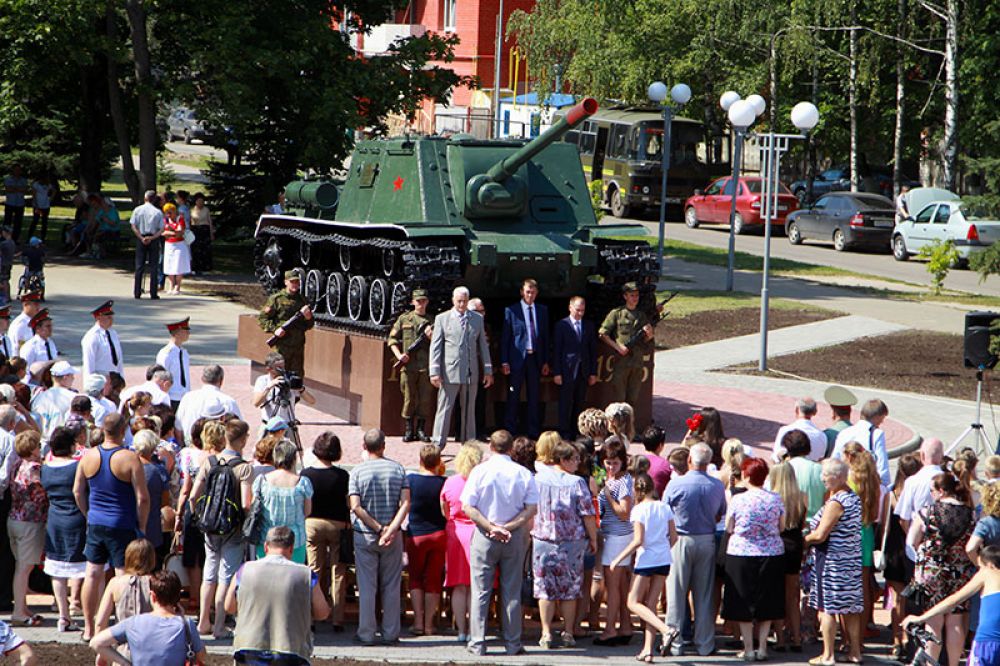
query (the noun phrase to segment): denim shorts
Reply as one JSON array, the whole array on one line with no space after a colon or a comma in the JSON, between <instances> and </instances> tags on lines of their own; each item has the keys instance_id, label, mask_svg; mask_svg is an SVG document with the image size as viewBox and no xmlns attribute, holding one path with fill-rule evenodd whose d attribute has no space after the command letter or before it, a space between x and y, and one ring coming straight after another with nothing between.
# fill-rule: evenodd
<instances>
[{"instance_id":1,"label":"denim shorts","mask_svg":"<svg viewBox=\"0 0 1000 666\"><path fill-rule=\"evenodd\" d=\"M88 563L103 565L110 562L111 566L117 569L125 568L125 550L130 543L138 537L135 529L114 528L98 525L88 524L87 529L84 555Z\"/></svg>"},{"instance_id":2,"label":"denim shorts","mask_svg":"<svg viewBox=\"0 0 1000 666\"><path fill-rule=\"evenodd\" d=\"M223 535L205 534L205 561L203 569L203 583L216 583L220 582L227 585L243 562L244 556L244 544L241 532L237 531L230 535Z\"/></svg>"},{"instance_id":3,"label":"denim shorts","mask_svg":"<svg viewBox=\"0 0 1000 666\"><path fill-rule=\"evenodd\" d=\"M670 571L670 565L659 565L661 566L656 566L637 568L634 569L634 574L638 576L652 577L655 576L668 576Z\"/></svg>"}]
</instances>

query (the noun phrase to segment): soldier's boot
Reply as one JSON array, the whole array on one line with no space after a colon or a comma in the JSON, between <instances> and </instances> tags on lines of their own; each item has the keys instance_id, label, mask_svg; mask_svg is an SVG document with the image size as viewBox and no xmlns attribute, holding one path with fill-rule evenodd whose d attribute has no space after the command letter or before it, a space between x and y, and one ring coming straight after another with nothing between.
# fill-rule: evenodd
<instances>
[{"instance_id":1,"label":"soldier's boot","mask_svg":"<svg viewBox=\"0 0 1000 666\"><path fill-rule=\"evenodd\" d=\"M425 419L417 419L416 434L416 439L425 442L431 442L431 437L426 434L425 429Z\"/></svg>"},{"instance_id":2,"label":"soldier's boot","mask_svg":"<svg viewBox=\"0 0 1000 666\"><path fill-rule=\"evenodd\" d=\"M414 435L414 430L413 426L414 418L406 418L405 421L405 428L404 433L402 439L403 442L412 442L416 440L416 438Z\"/></svg>"}]
</instances>

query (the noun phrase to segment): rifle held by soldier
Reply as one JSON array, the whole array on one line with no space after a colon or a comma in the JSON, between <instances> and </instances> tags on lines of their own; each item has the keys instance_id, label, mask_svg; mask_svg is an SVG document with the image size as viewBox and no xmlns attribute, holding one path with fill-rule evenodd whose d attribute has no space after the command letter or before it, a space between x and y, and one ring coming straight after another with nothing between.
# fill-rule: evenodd
<instances>
[{"instance_id":1,"label":"rifle held by soldier","mask_svg":"<svg viewBox=\"0 0 1000 666\"><path fill-rule=\"evenodd\" d=\"M680 292L674 292L670 293L665 299L657 304L656 308L658 312L657 316L650 322L650 326L654 327L662 320L669 316L669 312L664 312L663 309L666 304ZM646 340L645 326L632 335L624 345L631 352L635 346Z\"/></svg>"},{"instance_id":2,"label":"rifle held by soldier","mask_svg":"<svg viewBox=\"0 0 1000 666\"><path fill-rule=\"evenodd\" d=\"M408 356L417 350L428 341L426 332L429 327L429 324L423 324L417 331L416 338L407 348L404 353L404 356ZM404 363L400 360L398 360L393 364L393 370L398 368Z\"/></svg>"}]
</instances>

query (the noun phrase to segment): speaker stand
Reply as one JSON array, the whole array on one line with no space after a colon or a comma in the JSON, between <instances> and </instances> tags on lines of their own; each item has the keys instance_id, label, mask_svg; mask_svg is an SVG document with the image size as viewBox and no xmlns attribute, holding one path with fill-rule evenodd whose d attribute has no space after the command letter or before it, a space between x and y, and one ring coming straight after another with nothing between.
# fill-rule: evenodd
<instances>
[{"instance_id":1,"label":"speaker stand","mask_svg":"<svg viewBox=\"0 0 1000 666\"><path fill-rule=\"evenodd\" d=\"M971 435L975 439L972 447L980 458L991 455L995 452L991 446L981 422L981 402L984 370L981 366L976 373L977 386L976 393L975 419L949 447L944 454L949 455Z\"/></svg>"}]
</instances>

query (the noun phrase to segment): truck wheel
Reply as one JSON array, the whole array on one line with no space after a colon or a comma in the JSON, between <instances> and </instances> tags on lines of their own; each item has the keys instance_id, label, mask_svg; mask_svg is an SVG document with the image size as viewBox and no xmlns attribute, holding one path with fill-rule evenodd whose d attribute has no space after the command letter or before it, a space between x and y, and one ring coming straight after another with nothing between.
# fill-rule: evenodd
<instances>
[{"instance_id":1,"label":"truck wheel","mask_svg":"<svg viewBox=\"0 0 1000 666\"><path fill-rule=\"evenodd\" d=\"M615 187L613 190L611 196L611 211L614 216L618 218L624 218L629 216L631 212L631 207L627 204L626 204L619 188Z\"/></svg>"},{"instance_id":2,"label":"truck wheel","mask_svg":"<svg viewBox=\"0 0 1000 666\"><path fill-rule=\"evenodd\" d=\"M898 261L904 261L908 260L909 256L906 248L904 238L898 234L893 237L892 243L893 257Z\"/></svg>"},{"instance_id":3,"label":"truck wheel","mask_svg":"<svg viewBox=\"0 0 1000 666\"><path fill-rule=\"evenodd\" d=\"M689 206L685 211L685 223L687 227L693 229L699 227L699 222L695 208L693 206Z\"/></svg>"}]
</instances>

